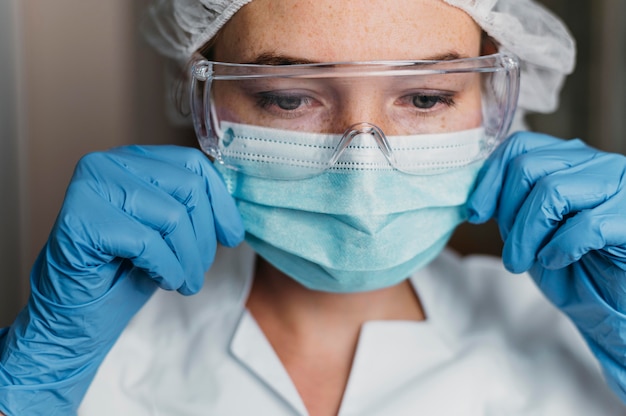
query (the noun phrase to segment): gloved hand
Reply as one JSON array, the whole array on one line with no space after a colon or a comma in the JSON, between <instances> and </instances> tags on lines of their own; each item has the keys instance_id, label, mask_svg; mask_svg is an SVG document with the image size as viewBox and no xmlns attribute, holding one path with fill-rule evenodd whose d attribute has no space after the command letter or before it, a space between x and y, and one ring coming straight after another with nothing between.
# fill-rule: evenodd
<instances>
[{"instance_id":1,"label":"gloved hand","mask_svg":"<svg viewBox=\"0 0 626 416\"><path fill-rule=\"evenodd\" d=\"M67 191L64 203L47 243L38 258L31 272L31 295L27 305L11 327L0 331L0 410L9 415L69 415L74 414L100 364L128 322L149 298L157 287L178 291L186 295L197 292L202 286L205 272L213 261L217 242L233 247L243 240L244 229L234 202L208 159L196 149L171 146L131 146L86 156L79 162Z\"/></svg>"},{"instance_id":2,"label":"gloved hand","mask_svg":"<svg viewBox=\"0 0 626 416\"><path fill-rule=\"evenodd\" d=\"M515 273L528 271L544 294L573 321L602 365L609 385L626 403L626 284L626 160L625 156L598 151L577 140L565 141L537 133L517 133L497 149L487 162L478 178L477 186L469 200L470 222L481 223L493 217L497 221L504 244L502 256L506 268Z\"/></svg>"}]
</instances>

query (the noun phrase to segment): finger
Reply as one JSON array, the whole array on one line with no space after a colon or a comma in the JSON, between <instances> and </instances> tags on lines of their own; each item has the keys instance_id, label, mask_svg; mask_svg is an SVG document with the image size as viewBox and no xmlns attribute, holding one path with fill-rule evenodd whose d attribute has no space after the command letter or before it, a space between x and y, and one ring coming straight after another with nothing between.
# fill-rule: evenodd
<instances>
[{"instance_id":1,"label":"finger","mask_svg":"<svg viewBox=\"0 0 626 416\"><path fill-rule=\"evenodd\" d=\"M483 223L494 217L498 208L498 203L510 161L521 155L542 147L553 145L562 141L551 136L536 133L518 132L509 137L503 144L498 147L485 163L477 179L477 185L467 202L469 221L473 223Z\"/></svg>"},{"instance_id":2,"label":"finger","mask_svg":"<svg viewBox=\"0 0 626 416\"><path fill-rule=\"evenodd\" d=\"M554 270L563 268L581 259L585 254L595 250L604 250L607 255L620 259L626 258L625 248L626 244L626 213L623 208L626 204L626 198L622 195L623 189L620 194L614 196L607 201L592 209L580 212L570 218L557 230L552 238L540 251L537 256L540 264L548 269Z\"/></svg>"},{"instance_id":3,"label":"finger","mask_svg":"<svg viewBox=\"0 0 626 416\"><path fill-rule=\"evenodd\" d=\"M612 155L594 152L595 157L588 161L564 170L559 171L539 179L523 204L503 248L503 260L508 269L515 272L521 272L529 269L535 261L539 252L550 240L566 219L581 211L595 208L609 199L618 191L619 183L619 175L606 176L607 162L610 167Z\"/></svg>"},{"instance_id":4,"label":"finger","mask_svg":"<svg viewBox=\"0 0 626 416\"><path fill-rule=\"evenodd\" d=\"M113 206L98 193L84 182L70 185L65 203L59 215L49 242L49 259L56 263L50 265L76 282L86 292L101 292L109 288L116 276L102 276L102 268L119 258L131 260L135 266L142 269L164 289L172 290L182 286L186 276L178 258L161 236L160 232L137 221L127 213ZM81 198L80 212L76 211L77 206L73 203L75 198Z\"/></svg>"},{"instance_id":5,"label":"finger","mask_svg":"<svg viewBox=\"0 0 626 416\"><path fill-rule=\"evenodd\" d=\"M542 178L551 174L586 162L597 156L597 152L592 150L579 140L563 141L528 152L513 159L509 164L498 204L498 210L496 214L496 219L499 225L502 238L506 240L522 205L537 182Z\"/></svg>"},{"instance_id":6,"label":"finger","mask_svg":"<svg viewBox=\"0 0 626 416\"><path fill-rule=\"evenodd\" d=\"M198 291L202 285L206 268L187 209L168 193L132 174L110 153L95 153L83 159L77 168L77 178L92 178L86 181L76 181L78 185L86 185L95 190L110 204L122 210L137 221L158 232L161 239L166 242L178 260L186 276L176 289L186 294ZM177 169L170 168L167 173L174 174ZM215 242L209 249L212 254L215 250ZM80 207L81 202L77 200L73 204ZM208 230L209 234L214 235L214 230ZM125 230L119 230L117 234L123 234ZM208 221L212 229L213 221ZM206 214L212 214L209 209ZM71 193L67 195L71 198Z\"/></svg>"},{"instance_id":7,"label":"finger","mask_svg":"<svg viewBox=\"0 0 626 416\"><path fill-rule=\"evenodd\" d=\"M185 168L185 167L151 157L147 157L142 149L137 147L142 152L138 154L130 149L121 148L112 153L112 158L135 177L144 181L147 187L155 187L163 191L184 206L192 227L192 231L195 239L203 266L203 270L207 270L213 262L216 248L216 235L215 224L210 199L207 194L205 181L203 177Z\"/></svg>"},{"instance_id":8,"label":"finger","mask_svg":"<svg viewBox=\"0 0 626 416\"><path fill-rule=\"evenodd\" d=\"M175 146L132 146L125 148L130 152L142 154L148 157L178 165L202 177L205 182L205 191L209 198L214 220L214 226L218 241L227 246L236 246L243 240L245 232L243 224L234 200L228 191L220 175L206 156L197 149Z\"/></svg>"}]
</instances>

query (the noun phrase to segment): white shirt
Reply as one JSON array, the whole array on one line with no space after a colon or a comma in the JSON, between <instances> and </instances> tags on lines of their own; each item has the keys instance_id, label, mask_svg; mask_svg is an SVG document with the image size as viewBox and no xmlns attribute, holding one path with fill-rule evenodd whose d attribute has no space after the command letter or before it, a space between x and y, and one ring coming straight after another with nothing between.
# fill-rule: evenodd
<instances>
[{"instance_id":1,"label":"white shirt","mask_svg":"<svg viewBox=\"0 0 626 416\"><path fill-rule=\"evenodd\" d=\"M397 321L373 321L363 325L339 415L550 415L625 415L626 409L606 386L597 363L573 325L544 299L529 276L506 273L498 259L482 256L461 257L445 250L436 260L410 278L428 319L421 322ZM200 293L188 298L173 292L159 291L133 319L103 363L79 410L79 416L118 415L146 416L167 415L306 415L307 411L286 370L245 305L252 279L254 254L245 244L236 249L221 249Z\"/></svg>"}]
</instances>

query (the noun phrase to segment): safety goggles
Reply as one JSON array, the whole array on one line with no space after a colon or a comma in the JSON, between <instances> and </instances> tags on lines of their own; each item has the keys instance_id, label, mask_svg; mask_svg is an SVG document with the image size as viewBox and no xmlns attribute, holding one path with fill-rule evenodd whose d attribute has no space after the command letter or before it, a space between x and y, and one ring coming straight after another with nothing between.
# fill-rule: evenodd
<instances>
[{"instance_id":1,"label":"safety goggles","mask_svg":"<svg viewBox=\"0 0 626 416\"><path fill-rule=\"evenodd\" d=\"M328 170L357 169L365 167L376 169L395 169L410 174L431 174L468 165L487 157L504 138L510 126L516 107L519 89L519 64L516 57L501 53L481 57L439 61L388 61L278 65L235 64L199 60L192 65L191 108L195 129L202 149L219 163L250 175L280 179L298 179L314 176Z\"/></svg>"}]
</instances>

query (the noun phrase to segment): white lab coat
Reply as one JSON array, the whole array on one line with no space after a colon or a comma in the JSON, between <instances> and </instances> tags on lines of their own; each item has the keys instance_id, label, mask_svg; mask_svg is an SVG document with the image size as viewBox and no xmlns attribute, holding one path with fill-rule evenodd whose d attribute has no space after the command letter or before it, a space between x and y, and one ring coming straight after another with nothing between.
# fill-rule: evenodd
<instances>
[{"instance_id":1,"label":"white lab coat","mask_svg":"<svg viewBox=\"0 0 626 416\"><path fill-rule=\"evenodd\" d=\"M482 256L460 257L446 250L434 262L411 278L427 316L424 322L392 321L369 322L362 327L354 360L339 415L454 415L555 415L626 415L626 409L606 386L597 363L572 324L543 298L528 276L507 274L498 259ZM80 408L79 416L120 415L190 415L307 415L306 409L286 371L245 305L252 278L254 254L245 244L236 249L222 249L199 294L188 298L172 292L159 291L133 320L104 361Z\"/></svg>"}]
</instances>

